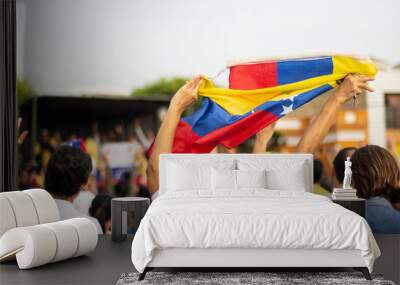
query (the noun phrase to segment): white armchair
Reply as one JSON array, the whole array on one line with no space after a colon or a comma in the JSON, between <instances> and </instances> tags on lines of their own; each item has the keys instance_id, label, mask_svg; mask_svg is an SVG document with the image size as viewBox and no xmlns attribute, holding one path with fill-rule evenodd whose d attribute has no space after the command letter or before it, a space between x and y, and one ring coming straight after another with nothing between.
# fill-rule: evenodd
<instances>
[{"instance_id":1,"label":"white armchair","mask_svg":"<svg viewBox=\"0 0 400 285\"><path fill-rule=\"evenodd\" d=\"M96 247L98 238L96 226L88 218L77 218L61 221L56 203L48 192L42 189L29 189L31 190L7 192L0 193L0 262L16 258L18 265L20 269L26 269L86 254L91 251Z\"/></svg>"}]
</instances>

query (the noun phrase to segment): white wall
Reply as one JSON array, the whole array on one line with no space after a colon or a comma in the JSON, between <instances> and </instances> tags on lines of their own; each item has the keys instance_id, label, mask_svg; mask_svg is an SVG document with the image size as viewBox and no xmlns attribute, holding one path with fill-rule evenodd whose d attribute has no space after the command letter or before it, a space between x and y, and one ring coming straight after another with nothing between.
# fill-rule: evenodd
<instances>
[{"instance_id":1,"label":"white wall","mask_svg":"<svg viewBox=\"0 0 400 285\"><path fill-rule=\"evenodd\" d=\"M47 94L115 93L128 94L132 88L163 76L203 74L213 75L219 71L229 59L256 57L268 57L276 55L290 55L322 51L367 54L378 57L393 63L400 61L400 0L353 0L320 1L316 0L292 1L288 0L270 1L261 0L255 1L204 0L200 1L167 0L16 0L26 4L26 11L18 14L20 25L26 25L18 29L19 39L23 39L24 45L18 55L20 73L29 80L40 93Z\"/></svg>"},{"instance_id":2,"label":"white wall","mask_svg":"<svg viewBox=\"0 0 400 285\"><path fill-rule=\"evenodd\" d=\"M374 92L370 93L366 98L367 99L368 117L368 141L370 144L374 144L386 147L387 140L386 137L386 125L385 102L385 94L400 94L400 69L393 69L391 70L382 71L376 76L376 80L369 85L374 88Z\"/></svg>"},{"instance_id":3,"label":"white wall","mask_svg":"<svg viewBox=\"0 0 400 285\"><path fill-rule=\"evenodd\" d=\"M23 75L24 67L23 65L24 61L24 49L25 39L26 17L26 3L24 2L17 2L17 10L16 8L18 22L17 27L17 45L16 49L17 57L17 70L18 76L22 76Z\"/></svg>"}]
</instances>

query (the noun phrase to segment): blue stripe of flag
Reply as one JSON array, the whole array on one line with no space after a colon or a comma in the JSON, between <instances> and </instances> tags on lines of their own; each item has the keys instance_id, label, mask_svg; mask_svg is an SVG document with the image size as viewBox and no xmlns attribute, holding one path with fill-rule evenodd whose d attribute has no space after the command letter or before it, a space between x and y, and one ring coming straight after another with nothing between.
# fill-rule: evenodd
<instances>
[{"instance_id":1,"label":"blue stripe of flag","mask_svg":"<svg viewBox=\"0 0 400 285\"><path fill-rule=\"evenodd\" d=\"M277 77L278 85L288 84L290 83L302 81L307 79L316 77L324 75L332 74L333 70L333 64L332 57L328 57L305 59L298 59L279 61L277 63Z\"/></svg>"}]
</instances>

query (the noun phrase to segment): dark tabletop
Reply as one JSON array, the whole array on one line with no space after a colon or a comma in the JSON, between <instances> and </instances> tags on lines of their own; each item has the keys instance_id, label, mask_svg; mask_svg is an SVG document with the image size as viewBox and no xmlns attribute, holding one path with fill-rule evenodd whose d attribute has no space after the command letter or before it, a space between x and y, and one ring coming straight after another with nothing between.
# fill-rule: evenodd
<instances>
[{"instance_id":1,"label":"dark tabletop","mask_svg":"<svg viewBox=\"0 0 400 285\"><path fill-rule=\"evenodd\" d=\"M16 261L4 263L0 263L0 285L11 284L115 284L122 273L135 271L130 257L131 253L131 249L132 237L128 237L126 241L117 243L111 241L110 235L99 235L99 239L98 244L95 250L87 255L41 266L36 268L24 270L19 270Z\"/></svg>"}]
</instances>

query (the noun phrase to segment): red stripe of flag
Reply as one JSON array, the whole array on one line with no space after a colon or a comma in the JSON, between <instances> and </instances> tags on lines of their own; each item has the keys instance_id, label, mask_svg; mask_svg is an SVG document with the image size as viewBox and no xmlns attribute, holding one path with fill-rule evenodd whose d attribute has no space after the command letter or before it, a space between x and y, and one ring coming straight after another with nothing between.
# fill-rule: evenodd
<instances>
[{"instance_id":1,"label":"red stripe of flag","mask_svg":"<svg viewBox=\"0 0 400 285\"><path fill-rule=\"evenodd\" d=\"M222 144L229 148L235 147L240 144L247 139L256 134L259 130L276 121L279 117L270 112L259 110L238 121L225 127L216 130L196 140L196 142L192 145L192 149L200 149L205 144L212 146L211 150L218 144Z\"/></svg>"},{"instance_id":2,"label":"red stripe of flag","mask_svg":"<svg viewBox=\"0 0 400 285\"><path fill-rule=\"evenodd\" d=\"M269 62L267 63L250 64L244 65L239 65L230 67L229 84L229 88L233 89L246 90L273 87L278 85L277 70L277 62Z\"/></svg>"}]
</instances>

